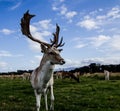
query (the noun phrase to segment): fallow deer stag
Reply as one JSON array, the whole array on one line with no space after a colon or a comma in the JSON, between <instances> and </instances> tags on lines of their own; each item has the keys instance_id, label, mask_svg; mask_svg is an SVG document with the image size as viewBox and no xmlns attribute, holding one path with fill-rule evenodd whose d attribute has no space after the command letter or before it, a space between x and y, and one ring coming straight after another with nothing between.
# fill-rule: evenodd
<instances>
[{"instance_id":1,"label":"fallow deer stag","mask_svg":"<svg viewBox=\"0 0 120 111\"><path fill-rule=\"evenodd\" d=\"M30 22L31 18L35 16L35 15L30 15L28 10L21 19L21 28L22 34L26 36L33 41L34 41L40 44L41 46L41 52L44 53L41 61L39 66L33 71L31 75L31 79L30 79L32 87L33 87L36 98L36 103L37 111L41 110L40 109L40 103L42 94L44 95L45 99L45 104L46 110L48 110L47 97L47 92L49 88L51 95L51 101L50 110L54 110L54 102L53 85L54 81L53 80L53 71L56 64L62 65L66 63L65 62L64 60L60 55L60 51L63 49L57 49L58 47L62 47L64 45L63 40L63 38L62 37L59 43L59 34L60 28L57 24L56 27L56 32L54 33L53 34L54 37L52 41L50 38L51 43L47 43L33 37L31 33L30 32Z\"/></svg>"}]
</instances>

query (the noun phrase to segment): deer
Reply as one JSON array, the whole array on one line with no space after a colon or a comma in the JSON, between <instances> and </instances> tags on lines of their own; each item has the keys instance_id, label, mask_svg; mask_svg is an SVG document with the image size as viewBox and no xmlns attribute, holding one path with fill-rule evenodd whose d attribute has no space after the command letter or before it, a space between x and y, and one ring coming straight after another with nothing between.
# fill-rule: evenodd
<instances>
[{"instance_id":1,"label":"deer","mask_svg":"<svg viewBox=\"0 0 120 111\"><path fill-rule=\"evenodd\" d=\"M25 71L22 75L23 80L29 80L30 78L30 73L26 72Z\"/></svg>"},{"instance_id":2,"label":"deer","mask_svg":"<svg viewBox=\"0 0 120 111\"><path fill-rule=\"evenodd\" d=\"M29 13L29 9L23 16L21 19L21 24L20 22L21 27L21 31L23 35L24 35L28 38L35 42L39 43L41 47L41 52L43 53L43 57L42 58L39 66L34 70L33 71L31 75L30 80L32 86L34 90L34 92L36 99L36 107L37 111L40 111L41 101L41 96L44 95L45 103L45 105L46 111L48 111L47 94L48 91L50 91L50 99L51 103L50 106L50 110L54 110L54 99L53 86L54 82L53 77L53 72L56 64L57 65L61 65L65 64L65 60L61 57L60 52L64 49L60 49L60 47L64 46L65 43L63 43L63 36L59 41L59 36L60 28L57 23L56 26L56 31L57 32L53 33L53 39L54 40L50 39L50 43L45 42L38 39L32 36L31 32L30 31L30 21L35 15Z\"/></svg>"},{"instance_id":3,"label":"deer","mask_svg":"<svg viewBox=\"0 0 120 111\"><path fill-rule=\"evenodd\" d=\"M109 78L110 72L108 70L104 70L105 78L105 80L109 80Z\"/></svg>"}]
</instances>

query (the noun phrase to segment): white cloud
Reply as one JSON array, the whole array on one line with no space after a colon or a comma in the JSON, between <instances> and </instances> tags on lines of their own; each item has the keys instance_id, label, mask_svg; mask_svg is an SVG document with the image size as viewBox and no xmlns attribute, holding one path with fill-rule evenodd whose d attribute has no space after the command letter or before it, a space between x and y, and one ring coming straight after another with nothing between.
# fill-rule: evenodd
<instances>
[{"instance_id":1,"label":"white cloud","mask_svg":"<svg viewBox=\"0 0 120 111\"><path fill-rule=\"evenodd\" d=\"M106 64L120 64L120 60L119 56L113 56L115 57L110 56L106 56L104 57L100 57L88 58L80 60L76 60L66 59L66 64L60 67L63 67L61 68L72 67L80 67L88 65L92 63Z\"/></svg>"},{"instance_id":2,"label":"white cloud","mask_svg":"<svg viewBox=\"0 0 120 111\"><path fill-rule=\"evenodd\" d=\"M15 54L17 55L13 55L13 57L23 57L25 55L21 54Z\"/></svg>"},{"instance_id":3,"label":"white cloud","mask_svg":"<svg viewBox=\"0 0 120 111\"><path fill-rule=\"evenodd\" d=\"M117 7L114 7L108 11L105 13L107 14L101 15L96 16L96 19L104 21L102 20L112 20L120 18L120 7L116 6Z\"/></svg>"},{"instance_id":4,"label":"white cloud","mask_svg":"<svg viewBox=\"0 0 120 111\"><path fill-rule=\"evenodd\" d=\"M58 9L56 6L52 6L52 10L55 11L59 10Z\"/></svg>"},{"instance_id":5,"label":"white cloud","mask_svg":"<svg viewBox=\"0 0 120 111\"><path fill-rule=\"evenodd\" d=\"M36 55L32 58L33 59L28 62L32 65L27 69L35 69L40 63L43 56L40 54L41 55Z\"/></svg>"},{"instance_id":6,"label":"white cloud","mask_svg":"<svg viewBox=\"0 0 120 111\"><path fill-rule=\"evenodd\" d=\"M42 20L32 24L33 25L30 25L31 34L34 35L32 36L44 42L47 42L47 40L45 40L49 38L47 38L45 38L52 35L51 30L52 32L53 27L54 28L56 27L52 25L51 20L51 19L46 20L48 19L44 20ZM27 39L29 43L30 48L34 51L36 51L40 52L40 44L37 43L27 38Z\"/></svg>"},{"instance_id":7,"label":"white cloud","mask_svg":"<svg viewBox=\"0 0 120 111\"><path fill-rule=\"evenodd\" d=\"M32 25L30 25L30 29L32 33L34 33L38 30L37 27L36 27Z\"/></svg>"},{"instance_id":8,"label":"white cloud","mask_svg":"<svg viewBox=\"0 0 120 111\"><path fill-rule=\"evenodd\" d=\"M0 50L0 56L1 58L6 57L6 58L11 57L23 57L25 55L21 54L12 54L11 52L4 50Z\"/></svg>"},{"instance_id":9,"label":"white cloud","mask_svg":"<svg viewBox=\"0 0 120 111\"><path fill-rule=\"evenodd\" d=\"M85 28L89 30L94 29L95 29L99 28L97 22L95 20L91 19L88 19L81 21L77 23L77 25Z\"/></svg>"},{"instance_id":10,"label":"white cloud","mask_svg":"<svg viewBox=\"0 0 120 111\"><path fill-rule=\"evenodd\" d=\"M91 40L91 44L96 47L99 47L105 43L108 42L109 39L110 41L110 37L108 36L102 35L97 36L99 37L94 37L90 38ZM106 45L107 44L105 44L105 45Z\"/></svg>"},{"instance_id":11,"label":"white cloud","mask_svg":"<svg viewBox=\"0 0 120 111\"><path fill-rule=\"evenodd\" d=\"M91 63L99 63L103 64L104 60L105 59L101 58L95 57L97 58L88 58L81 60L81 62L82 66L89 65Z\"/></svg>"},{"instance_id":12,"label":"white cloud","mask_svg":"<svg viewBox=\"0 0 120 111\"><path fill-rule=\"evenodd\" d=\"M7 67L8 64L6 62L0 61L0 68L3 68Z\"/></svg>"},{"instance_id":13,"label":"white cloud","mask_svg":"<svg viewBox=\"0 0 120 111\"><path fill-rule=\"evenodd\" d=\"M100 57L90 58L84 59L81 61L80 61L82 65L83 66L88 65L92 63L106 64L120 64L120 58L118 56L110 57L112 56L108 56L104 57Z\"/></svg>"},{"instance_id":14,"label":"white cloud","mask_svg":"<svg viewBox=\"0 0 120 111\"><path fill-rule=\"evenodd\" d=\"M33 60L30 60L31 65L32 64L36 64L37 63Z\"/></svg>"},{"instance_id":15,"label":"white cloud","mask_svg":"<svg viewBox=\"0 0 120 111\"><path fill-rule=\"evenodd\" d=\"M56 65L56 69L61 69L66 68L70 67L68 68L73 67L77 67L81 66L81 62L77 60L67 59L65 59L66 63L63 65Z\"/></svg>"},{"instance_id":16,"label":"white cloud","mask_svg":"<svg viewBox=\"0 0 120 111\"><path fill-rule=\"evenodd\" d=\"M80 65L81 63L78 61L77 60L65 59L66 63L65 65L70 67L74 67L72 66L76 67Z\"/></svg>"},{"instance_id":17,"label":"white cloud","mask_svg":"<svg viewBox=\"0 0 120 111\"><path fill-rule=\"evenodd\" d=\"M71 11L69 10L65 4L60 4L55 2L55 3L52 7L53 11L57 11L59 14L60 15L69 21L67 22L70 23L71 23L73 18L73 17L77 15L77 12L73 10ZM65 0L60 0L63 2Z\"/></svg>"},{"instance_id":18,"label":"white cloud","mask_svg":"<svg viewBox=\"0 0 120 111\"><path fill-rule=\"evenodd\" d=\"M85 28L89 30L98 29L102 28L102 26L104 26L109 25L113 23L112 21L116 20L116 19L120 18L120 7L117 6L113 7L114 8L108 10L106 9L101 9L103 10L99 9L91 12L88 12L90 13L80 18L81 19L78 23L77 21L77 25L83 28ZM102 15L101 13L102 11Z\"/></svg>"},{"instance_id":19,"label":"white cloud","mask_svg":"<svg viewBox=\"0 0 120 111\"><path fill-rule=\"evenodd\" d=\"M29 45L30 49L36 52L40 52L41 51L40 44L37 43L30 40L28 40Z\"/></svg>"},{"instance_id":20,"label":"white cloud","mask_svg":"<svg viewBox=\"0 0 120 111\"><path fill-rule=\"evenodd\" d=\"M11 53L7 51L1 50L0 53L0 57L11 57L13 55Z\"/></svg>"},{"instance_id":21,"label":"white cloud","mask_svg":"<svg viewBox=\"0 0 120 111\"><path fill-rule=\"evenodd\" d=\"M69 19L73 18L76 14L77 16L77 12L75 11L69 11L71 12L67 12L65 16Z\"/></svg>"},{"instance_id":22,"label":"white cloud","mask_svg":"<svg viewBox=\"0 0 120 111\"><path fill-rule=\"evenodd\" d=\"M76 39L75 41L74 39L75 45L76 43L75 48L84 48L84 50L90 49L88 50L94 50L94 52L96 52L103 56L111 56L115 57L118 56L116 57L120 56L120 44L119 46L120 42L119 44L120 39L120 35L106 36L108 35L99 35L95 37L81 38L76 38Z\"/></svg>"},{"instance_id":23,"label":"white cloud","mask_svg":"<svg viewBox=\"0 0 120 111\"><path fill-rule=\"evenodd\" d=\"M109 43L108 43L110 48L112 49L110 50L116 51L120 51L120 41L119 43L120 39L120 35L114 35L111 39Z\"/></svg>"},{"instance_id":24,"label":"white cloud","mask_svg":"<svg viewBox=\"0 0 120 111\"><path fill-rule=\"evenodd\" d=\"M6 35L9 35L15 32L12 30L10 30L5 28L1 30L0 31L0 32Z\"/></svg>"},{"instance_id":25,"label":"white cloud","mask_svg":"<svg viewBox=\"0 0 120 111\"><path fill-rule=\"evenodd\" d=\"M102 21L105 19L106 19L106 15L98 15L96 18L97 20Z\"/></svg>"},{"instance_id":26,"label":"white cloud","mask_svg":"<svg viewBox=\"0 0 120 111\"><path fill-rule=\"evenodd\" d=\"M119 56L115 56L114 53L111 57L110 55L104 58L102 59L104 59L103 64L120 64L120 60Z\"/></svg>"},{"instance_id":27,"label":"white cloud","mask_svg":"<svg viewBox=\"0 0 120 111\"><path fill-rule=\"evenodd\" d=\"M36 55L35 58L40 61L41 61L41 60L43 56L41 55Z\"/></svg>"},{"instance_id":28,"label":"white cloud","mask_svg":"<svg viewBox=\"0 0 120 111\"><path fill-rule=\"evenodd\" d=\"M83 39L79 37L76 37L74 38L70 41L75 42L75 44L74 48L79 48L77 49L85 47L87 44L83 42Z\"/></svg>"},{"instance_id":29,"label":"white cloud","mask_svg":"<svg viewBox=\"0 0 120 111\"><path fill-rule=\"evenodd\" d=\"M120 64L120 60L119 56L112 56L108 55L110 56L101 57L87 58L80 60L64 59L66 60L66 64L61 66L57 66L56 69L60 69L74 67L80 67L84 66L89 65L92 63L105 64Z\"/></svg>"},{"instance_id":30,"label":"white cloud","mask_svg":"<svg viewBox=\"0 0 120 111\"><path fill-rule=\"evenodd\" d=\"M51 34L51 32L47 31L42 31L41 34L43 37L50 36Z\"/></svg>"},{"instance_id":31,"label":"white cloud","mask_svg":"<svg viewBox=\"0 0 120 111\"><path fill-rule=\"evenodd\" d=\"M98 37L94 37L90 39L88 40L90 40L90 44L88 45L91 45L95 48L99 47L99 49L103 49L104 53L105 52L107 51L108 55L110 52L111 54L115 52L118 53L119 53L120 49L119 40L120 42L120 35L107 36L105 35L99 35Z\"/></svg>"},{"instance_id":32,"label":"white cloud","mask_svg":"<svg viewBox=\"0 0 120 111\"><path fill-rule=\"evenodd\" d=\"M21 2L19 2L10 8L12 9L10 10L15 10L17 8L21 5Z\"/></svg>"},{"instance_id":33,"label":"white cloud","mask_svg":"<svg viewBox=\"0 0 120 111\"><path fill-rule=\"evenodd\" d=\"M60 9L60 14L64 16L65 18L69 20L69 23L71 21L72 23L72 18L77 15L77 12L75 11L69 11L67 7L64 5L63 5L60 7L61 11Z\"/></svg>"},{"instance_id":34,"label":"white cloud","mask_svg":"<svg viewBox=\"0 0 120 111\"><path fill-rule=\"evenodd\" d=\"M52 25L51 23L51 19L45 19L47 20L42 20L37 23L36 25L40 27L41 28L45 29L45 30L49 29Z\"/></svg>"},{"instance_id":35,"label":"white cloud","mask_svg":"<svg viewBox=\"0 0 120 111\"><path fill-rule=\"evenodd\" d=\"M66 64L61 66L57 66L56 69L60 69L59 68L61 69L66 68L70 67L68 68L73 67L80 67L88 65L92 63L106 64L120 64L120 58L117 56L113 57L107 56L105 57L100 57L88 58L80 60L64 59L66 60Z\"/></svg>"},{"instance_id":36,"label":"white cloud","mask_svg":"<svg viewBox=\"0 0 120 111\"><path fill-rule=\"evenodd\" d=\"M114 7L107 13L107 17L112 17L113 19L120 18L120 7Z\"/></svg>"},{"instance_id":37,"label":"white cloud","mask_svg":"<svg viewBox=\"0 0 120 111\"><path fill-rule=\"evenodd\" d=\"M60 13L61 15L65 15L66 14L68 9L66 9L68 8L64 6L66 5L62 5L60 8Z\"/></svg>"},{"instance_id":38,"label":"white cloud","mask_svg":"<svg viewBox=\"0 0 120 111\"><path fill-rule=\"evenodd\" d=\"M86 44L80 43L74 47L77 48L82 48L86 46Z\"/></svg>"}]
</instances>

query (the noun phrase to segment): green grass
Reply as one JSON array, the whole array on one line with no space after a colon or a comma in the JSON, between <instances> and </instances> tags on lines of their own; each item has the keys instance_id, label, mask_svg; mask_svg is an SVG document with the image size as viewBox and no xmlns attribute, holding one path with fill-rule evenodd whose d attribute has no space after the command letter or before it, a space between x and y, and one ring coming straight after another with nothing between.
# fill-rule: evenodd
<instances>
[{"instance_id":1,"label":"green grass","mask_svg":"<svg viewBox=\"0 0 120 111\"><path fill-rule=\"evenodd\" d=\"M73 80L66 79L62 80L61 79L55 80L54 88L55 102L55 111L120 111L120 80L115 80L105 81L105 80L95 76L96 77L81 77L81 81L82 82L78 83ZM33 90L29 82L30 81L24 81L20 79L16 79L12 80L8 79L0 79L0 111L35 111L35 98ZM42 102L41 111L45 111L44 100L42 97ZM48 101L49 103L51 102L49 101Z\"/></svg>"}]
</instances>

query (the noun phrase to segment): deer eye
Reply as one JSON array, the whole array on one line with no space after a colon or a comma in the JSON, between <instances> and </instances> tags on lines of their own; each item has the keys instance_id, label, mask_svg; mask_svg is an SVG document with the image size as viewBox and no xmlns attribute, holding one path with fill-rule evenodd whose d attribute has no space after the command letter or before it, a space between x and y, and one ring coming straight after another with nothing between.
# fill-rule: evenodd
<instances>
[{"instance_id":1,"label":"deer eye","mask_svg":"<svg viewBox=\"0 0 120 111\"><path fill-rule=\"evenodd\" d=\"M50 55L54 55L54 53L53 52L49 52Z\"/></svg>"},{"instance_id":2,"label":"deer eye","mask_svg":"<svg viewBox=\"0 0 120 111\"><path fill-rule=\"evenodd\" d=\"M58 49L59 53L60 52L64 49Z\"/></svg>"}]
</instances>

